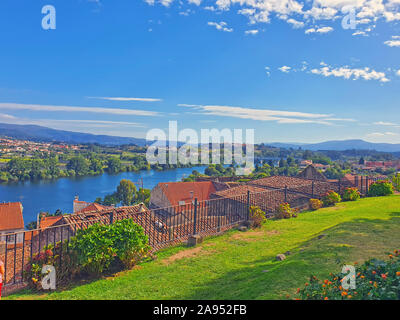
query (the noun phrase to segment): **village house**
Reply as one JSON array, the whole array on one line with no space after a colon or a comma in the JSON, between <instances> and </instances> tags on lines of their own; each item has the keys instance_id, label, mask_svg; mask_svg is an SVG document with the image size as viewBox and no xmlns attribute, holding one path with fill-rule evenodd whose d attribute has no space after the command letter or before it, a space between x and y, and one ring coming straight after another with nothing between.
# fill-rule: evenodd
<instances>
[{"instance_id":1,"label":"village house","mask_svg":"<svg viewBox=\"0 0 400 320\"><path fill-rule=\"evenodd\" d=\"M203 181L201 182L181 182L159 183L151 192L150 204L150 208L164 208L174 206L183 206L187 204L191 204L197 198L199 202L201 201L210 199L210 195L216 192L218 187L213 181Z\"/></svg>"},{"instance_id":2,"label":"village house","mask_svg":"<svg viewBox=\"0 0 400 320\"><path fill-rule=\"evenodd\" d=\"M75 196L73 203L73 213L79 213L95 211L99 211L107 209L114 208L111 206L107 206L101 205L97 203L88 202L79 200L79 196Z\"/></svg>"},{"instance_id":3,"label":"village house","mask_svg":"<svg viewBox=\"0 0 400 320\"><path fill-rule=\"evenodd\" d=\"M16 236L13 234L19 232L24 231L24 227L23 210L22 204L19 202L12 203L0 203L0 242L14 242L21 243L23 238L23 234L21 233Z\"/></svg>"}]
</instances>

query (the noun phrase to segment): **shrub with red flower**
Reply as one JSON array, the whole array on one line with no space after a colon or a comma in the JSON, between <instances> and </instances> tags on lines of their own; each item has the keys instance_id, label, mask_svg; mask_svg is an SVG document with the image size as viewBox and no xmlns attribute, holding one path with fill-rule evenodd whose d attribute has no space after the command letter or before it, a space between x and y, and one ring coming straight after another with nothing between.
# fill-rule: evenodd
<instances>
[{"instance_id":1,"label":"shrub with red flower","mask_svg":"<svg viewBox=\"0 0 400 320\"><path fill-rule=\"evenodd\" d=\"M353 187L354 188L348 187L350 188L346 188L343 194L343 200L346 201L355 201L359 199L361 195L357 188Z\"/></svg>"},{"instance_id":2,"label":"shrub with red flower","mask_svg":"<svg viewBox=\"0 0 400 320\"><path fill-rule=\"evenodd\" d=\"M300 299L309 300L400 300L400 251L396 250L388 256L390 259L386 261L375 259L370 260L361 265L355 263L354 266L356 271L354 276L355 284L355 289L345 289L343 280L346 275L342 273L332 274L325 280L320 280L314 276L310 277L310 281L305 284L303 289L298 288L296 294L300 296Z\"/></svg>"},{"instance_id":3,"label":"shrub with red flower","mask_svg":"<svg viewBox=\"0 0 400 320\"><path fill-rule=\"evenodd\" d=\"M327 192L327 193L323 195L322 200L324 206L333 206L337 203L341 202L341 198L340 195L332 190L331 190Z\"/></svg>"}]
</instances>

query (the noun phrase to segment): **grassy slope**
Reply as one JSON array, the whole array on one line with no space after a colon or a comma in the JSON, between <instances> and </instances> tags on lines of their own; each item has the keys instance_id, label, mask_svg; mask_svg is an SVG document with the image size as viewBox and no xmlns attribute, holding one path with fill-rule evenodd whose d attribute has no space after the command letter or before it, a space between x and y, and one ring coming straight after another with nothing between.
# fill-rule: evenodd
<instances>
[{"instance_id":1,"label":"grassy slope","mask_svg":"<svg viewBox=\"0 0 400 320\"><path fill-rule=\"evenodd\" d=\"M19 299L199 299L284 299L288 293L292 298L297 287L303 286L311 273L321 277L340 269L340 263L360 262L371 257L385 257L385 252L400 248L400 195L382 198L370 198L351 203L342 203L335 207L301 214L295 219L275 221L270 221L260 230L244 232L230 231L222 236L208 238L199 248L188 249L183 246L174 247L160 252L157 260L149 262L115 277L96 281L63 291L40 296L26 292L8 297ZM289 250L293 253L280 263L274 257ZM321 234L326 235L319 240Z\"/></svg>"}]
</instances>

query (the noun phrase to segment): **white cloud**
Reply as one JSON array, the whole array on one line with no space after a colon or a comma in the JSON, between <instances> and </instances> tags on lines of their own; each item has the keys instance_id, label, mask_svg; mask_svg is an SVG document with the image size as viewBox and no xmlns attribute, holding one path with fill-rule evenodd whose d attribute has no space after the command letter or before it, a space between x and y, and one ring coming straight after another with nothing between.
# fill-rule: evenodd
<instances>
[{"instance_id":1,"label":"white cloud","mask_svg":"<svg viewBox=\"0 0 400 320\"><path fill-rule=\"evenodd\" d=\"M400 21L400 0L316 0L312 1L290 0L208 0L204 9L220 13L225 11L236 10L238 14L245 15L249 20L250 24L263 23L270 23L273 18L283 19L297 29L321 21L332 23L348 14L343 8L347 6L350 6L356 9L357 24L364 24L368 25L374 23L380 20L385 22ZM200 6L203 2L199 0L143 0L152 5L158 3L168 7L174 1L181 6L194 4ZM311 27L310 33L317 33L317 29L321 29L319 33L325 33L333 31L327 29Z\"/></svg>"},{"instance_id":2,"label":"white cloud","mask_svg":"<svg viewBox=\"0 0 400 320\"><path fill-rule=\"evenodd\" d=\"M379 121L377 122L372 123L375 125L388 126L398 126L397 124L390 122Z\"/></svg>"},{"instance_id":3,"label":"white cloud","mask_svg":"<svg viewBox=\"0 0 400 320\"><path fill-rule=\"evenodd\" d=\"M189 5L190 4L194 4L198 6L201 4L202 0L188 0Z\"/></svg>"},{"instance_id":4,"label":"white cloud","mask_svg":"<svg viewBox=\"0 0 400 320\"><path fill-rule=\"evenodd\" d=\"M364 31L357 31L352 34L354 36L368 36L368 34Z\"/></svg>"},{"instance_id":5,"label":"white cloud","mask_svg":"<svg viewBox=\"0 0 400 320\"><path fill-rule=\"evenodd\" d=\"M398 133L390 132L374 132L366 135L367 138L371 138L376 140L374 141L388 142L392 142L393 137L399 136L399 134Z\"/></svg>"},{"instance_id":6,"label":"white cloud","mask_svg":"<svg viewBox=\"0 0 400 320\"><path fill-rule=\"evenodd\" d=\"M226 22L223 21L218 23L216 22L208 22L208 25L211 26L215 27L217 30L227 32L232 32L233 30L233 28L228 28Z\"/></svg>"},{"instance_id":7,"label":"white cloud","mask_svg":"<svg viewBox=\"0 0 400 320\"><path fill-rule=\"evenodd\" d=\"M400 68L396 73L396 75L400 77Z\"/></svg>"},{"instance_id":8,"label":"white cloud","mask_svg":"<svg viewBox=\"0 0 400 320\"><path fill-rule=\"evenodd\" d=\"M249 34L254 35L258 34L259 30L255 29L251 30L249 30L245 31L245 34Z\"/></svg>"},{"instance_id":9,"label":"white cloud","mask_svg":"<svg viewBox=\"0 0 400 320\"><path fill-rule=\"evenodd\" d=\"M389 41L385 41L384 44L390 47L400 47L400 40L387 40Z\"/></svg>"},{"instance_id":10,"label":"white cloud","mask_svg":"<svg viewBox=\"0 0 400 320\"><path fill-rule=\"evenodd\" d=\"M138 116L156 116L160 114L158 112L150 111L138 110L126 109L114 108L92 107L86 107L66 106L44 105L25 104L11 103L0 103L0 109L13 110L28 110L42 112L79 112L90 113L111 114L115 115Z\"/></svg>"},{"instance_id":11,"label":"white cloud","mask_svg":"<svg viewBox=\"0 0 400 320\"><path fill-rule=\"evenodd\" d=\"M331 27L322 27L318 28L318 27L316 28L311 28L306 30L305 33L306 34L310 34L314 33L325 34L333 31L334 29Z\"/></svg>"},{"instance_id":12,"label":"white cloud","mask_svg":"<svg viewBox=\"0 0 400 320\"><path fill-rule=\"evenodd\" d=\"M332 125L336 122L347 121L356 121L352 119L347 119L333 118L331 114L321 114L300 112L264 109L259 109L230 106L208 105L195 105L181 104L178 106L193 108L206 115L229 117L262 121L274 121L281 124L296 124L294 123L302 124L311 123L327 125Z\"/></svg>"},{"instance_id":13,"label":"white cloud","mask_svg":"<svg viewBox=\"0 0 400 320\"><path fill-rule=\"evenodd\" d=\"M305 23L301 21L298 21L292 18L288 19L285 21L293 26L293 28L298 29L303 28L305 25Z\"/></svg>"},{"instance_id":14,"label":"white cloud","mask_svg":"<svg viewBox=\"0 0 400 320\"><path fill-rule=\"evenodd\" d=\"M288 66L283 66L277 69L280 70L280 71L285 73L289 73L292 68Z\"/></svg>"},{"instance_id":15,"label":"white cloud","mask_svg":"<svg viewBox=\"0 0 400 320\"><path fill-rule=\"evenodd\" d=\"M386 76L385 72L378 72L374 70L367 67L363 68L364 69L358 68L351 68L347 66L335 68L330 66L324 66L320 68L311 69L311 73L322 76L327 77L340 77L346 79L359 80L357 79L372 80L376 80L384 83L390 81Z\"/></svg>"},{"instance_id":16,"label":"white cloud","mask_svg":"<svg viewBox=\"0 0 400 320\"><path fill-rule=\"evenodd\" d=\"M157 102L162 101L162 99L154 98L142 98L124 97L87 97L90 99L97 99L113 101L126 102L130 101L149 102Z\"/></svg>"}]
</instances>

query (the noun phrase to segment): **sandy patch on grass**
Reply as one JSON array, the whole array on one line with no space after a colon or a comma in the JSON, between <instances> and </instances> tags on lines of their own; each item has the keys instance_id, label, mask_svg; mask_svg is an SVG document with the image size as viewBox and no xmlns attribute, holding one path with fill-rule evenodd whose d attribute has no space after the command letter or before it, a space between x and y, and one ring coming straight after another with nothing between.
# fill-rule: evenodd
<instances>
[{"instance_id":1,"label":"sandy patch on grass","mask_svg":"<svg viewBox=\"0 0 400 320\"><path fill-rule=\"evenodd\" d=\"M205 248L201 247L195 247L195 248L184 250L181 251L163 260L162 263L167 265L175 262L184 258L191 258L196 257L200 255L205 255L210 254L214 252L213 250L202 250Z\"/></svg>"},{"instance_id":2,"label":"sandy patch on grass","mask_svg":"<svg viewBox=\"0 0 400 320\"><path fill-rule=\"evenodd\" d=\"M271 230L267 231L245 232L237 233L233 235L232 235L231 239L236 240L240 240L249 242L256 241L264 239L268 236L272 236L275 235L280 234L280 232L276 230Z\"/></svg>"}]
</instances>

